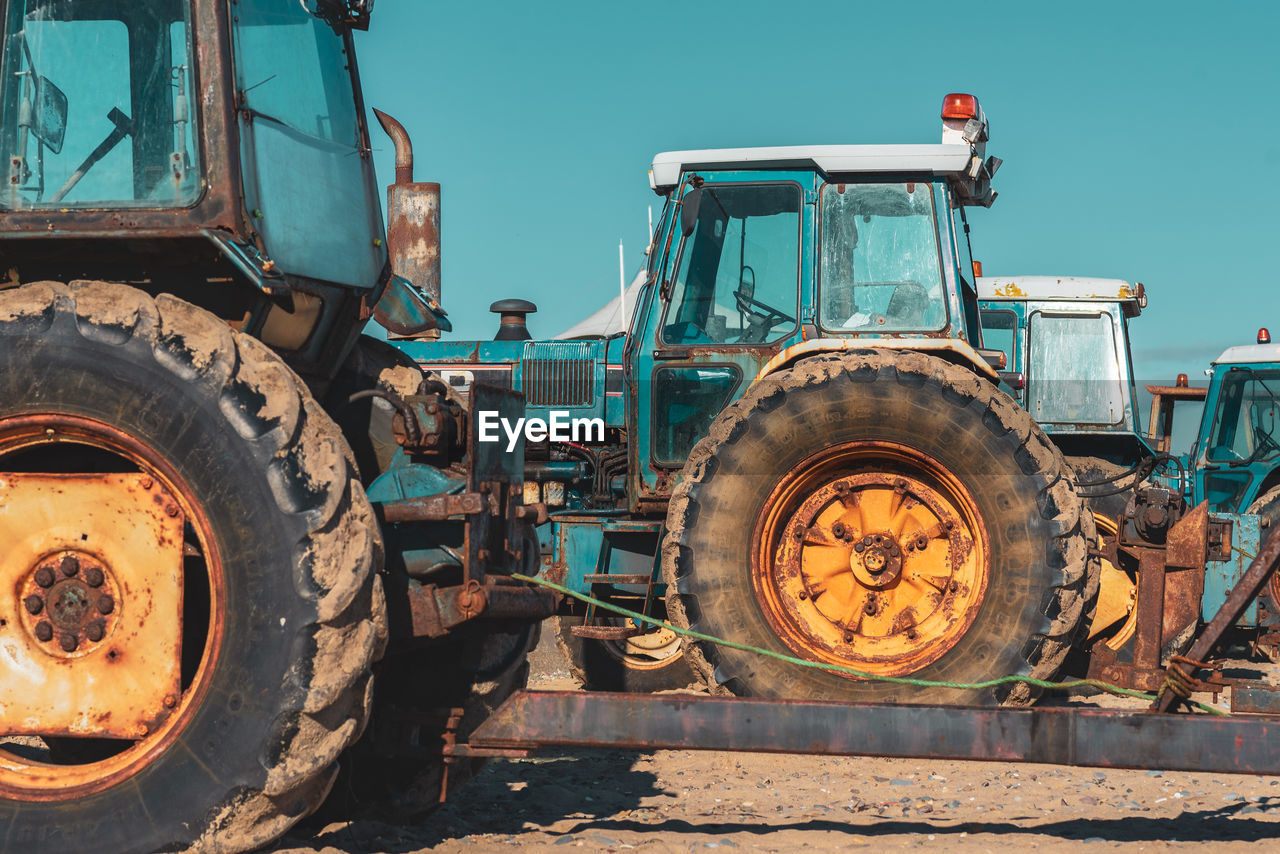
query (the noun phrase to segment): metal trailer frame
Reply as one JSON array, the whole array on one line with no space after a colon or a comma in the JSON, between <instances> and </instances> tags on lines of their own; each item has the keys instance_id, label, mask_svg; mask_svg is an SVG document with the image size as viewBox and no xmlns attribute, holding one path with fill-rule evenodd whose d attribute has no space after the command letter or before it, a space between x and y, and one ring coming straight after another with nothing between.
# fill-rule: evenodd
<instances>
[{"instance_id":1,"label":"metal trailer frame","mask_svg":"<svg viewBox=\"0 0 1280 854\"><path fill-rule=\"evenodd\" d=\"M1280 566L1280 536L1272 535L1212 619L1199 633L1186 658L1174 657L1168 669L1168 680L1149 709L1140 712L1086 707L989 708L925 705L846 703L673 694L657 695L532 691L516 692L462 744L447 738L443 754L453 762L480 756L521 757L544 748L687 749L1041 763L1098 767L1280 775L1280 686L1238 681L1199 682L1194 673L1208 666L1202 663ZM1233 715L1177 714L1176 709L1191 690L1218 690L1231 684Z\"/></svg>"}]
</instances>

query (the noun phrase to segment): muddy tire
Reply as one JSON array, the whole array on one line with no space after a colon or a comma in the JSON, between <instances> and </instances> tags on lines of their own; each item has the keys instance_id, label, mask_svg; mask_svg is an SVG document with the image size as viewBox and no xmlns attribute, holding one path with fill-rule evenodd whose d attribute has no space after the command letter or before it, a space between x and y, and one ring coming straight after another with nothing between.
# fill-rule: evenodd
<instances>
[{"instance_id":1,"label":"muddy tire","mask_svg":"<svg viewBox=\"0 0 1280 854\"><path fill-rule=\"evenodd\" d=\"M1027 414L1006 395L968 370L917 353L865 352L809 359L763 380L721 414L691 454L670 505L662 556L671 621L707 634L779 653L885 675L967 683L1011 675L1049 679L1057 673L1079 628L1097 561L1088 557L1089 516L1070 484L1062 458ZM981 690L907 686L855 678L699 641L687 644L686 653L713 691L755 696L855 701L1025 703L1035 694L1023 685Z\"/></svg>"},{"instance_id":2,"label":"muddy tire","mask_svg":"<svg viewBox=\"0 0 1280 854\"><path fill-rule=\"evenodd\" d=\"M1250 505L1245 513L1261 516L1263 541L1280 526L1280 486L1276 486L1258 496Z\"/></svg>"},{"instance_id":3,"label":"muddy tire","mask_svg":"<svg viewBox=\"0 0 1280 854\"><path fill-rule=\"evenodd\" d=\"M83 739L85 751L42 751L36 736L0 743L0 852L249 851L269 842L317 807L332 784L339 756L366 726L372 693L371 665L385 640L378 529L343 437L295 374L268 348L199 308L166 295L155 298L129 287L98 282L33 283L0 294L0 472L119 474L168 493L185 515L184 545L173 552L182 566L181 693L168 717L136 739ZM122 597L119 621L139 611ZM49 543L65 534L43 525L40 533ZM117 566L123 591L134 567ZM13 612L12 593L1 595L0 608ZM70 664L86 665L108 645ZM92 694L89 703L110 704L111 698ZM90 551L97 535L84 534Z\"/></svg>"},{"instance_id":4,"label":"muddy tire","mask_svg":"<svg viewBox=\"0 0 1280 854\"><path fill-rule=\"evenodd\" d=\"M638 637L638 642L587 639L572 635L572 628L583 623L582 617L556 617L555 621L557 645L567 660L571 672L586 690L637 693L651 693L686 688L697 679L685 657L677 636L669 630L650 632Z\"/></svg>"}]
</instances>

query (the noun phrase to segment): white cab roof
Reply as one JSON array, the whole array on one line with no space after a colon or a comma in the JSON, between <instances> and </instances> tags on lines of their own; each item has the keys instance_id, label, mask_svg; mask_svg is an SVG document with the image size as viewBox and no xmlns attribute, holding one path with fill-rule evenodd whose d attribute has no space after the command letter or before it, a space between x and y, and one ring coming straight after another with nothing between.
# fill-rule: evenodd
<instances>
[{"instance_id":1,"label":"white cab roof","mask_svg":"<svg viewBox=\"0 0 1280 854\"><path fill-rule=\"evenodd\" d=\"M905 173L960 174L968 170L975 155L968 144L921 144L917 145L829 145L712 149L664 152L655 156L651 166L652 185L659 190L676 186L683 170L702 169L815 167L825 173Z\"/></svg>"},{"instance_id":2,"label":"white cab roof","mask_svg":"<svg viewBox=\"0 0 1280 854\"><path fill-rule=\"evenodd\" d=\"M1055 276L1013 276L1009 277L978 277L976 283L979 300L1020 300L1121 301L1139 302L1138 286L1121 279Z\"/></svg>"},{"instance_id":3,"label":"white cab roof","mask_svg":"<svg viewBox=\"0 0 1280 854\"><path fill-rule=\"evenodd\" d=\"M1212 364L1235 363L1260 363L1265 362L1280 363L1280 344L1258 344L1234 346L1226 349Z\"/></svg>"}]
</instances>

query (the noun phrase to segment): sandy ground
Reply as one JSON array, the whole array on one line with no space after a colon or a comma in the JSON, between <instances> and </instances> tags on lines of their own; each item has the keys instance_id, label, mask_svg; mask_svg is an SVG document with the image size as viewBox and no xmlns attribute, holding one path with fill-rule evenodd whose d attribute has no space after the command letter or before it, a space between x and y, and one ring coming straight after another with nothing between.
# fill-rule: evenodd
<instances>
[{"instance_id":1,"label":"sandy ground","mask_svg":"<svg viewBox=\"0 0 1280 854\"><path fill-rule=\"evenodd\" d=\"M963 852L991 851L1172 850L1212 843L1215 851L1280 850L1280 779L1191 773L1096 770L1037 765L667 751L645 754L598 751L494 761L450 803L418 825L396 826L367 821L300 828L274 849L279 854L364 854L509 850L514 847L551 850L679 852L733 849L747 852L909 849L940 846ZM534 688L568 688L574 686L559 653L546 632L535 657Z\"/></svg>"}]
</instances>

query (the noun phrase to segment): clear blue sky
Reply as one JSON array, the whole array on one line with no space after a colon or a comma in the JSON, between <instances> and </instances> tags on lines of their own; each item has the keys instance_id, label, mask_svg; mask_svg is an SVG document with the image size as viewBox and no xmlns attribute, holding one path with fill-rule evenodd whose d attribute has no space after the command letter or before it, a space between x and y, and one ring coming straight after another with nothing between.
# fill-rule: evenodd
<instances>
[{"instance_id":1,"label":"clear blue sky","mask_svg":"<svg viewBox=\"0 0 1280 854\"><path fill-rule=\"evenodd\" d=\"M1259 324L1280 331L1274 252L1280 219L1267 187L1280 162L1280 66L1276 45L1280 13L1265 3L1068 3L660 2L451 3L377 0L371 31L357 37L367 102L400 117L415 140L418 179L443 183L443 301L459 338L490 338L497 324L487 305L500 297L525 297L540 305L530 324L536 338L559 331L617 294L619 238L625 241L629 273L641 265L648 205L661 206L646 184L651 155L666 149L818 143L925 143L939 140L941 97L952 90L977 93L993 127L989 153L1004 157L995 207L973 214L974 250L988 274L1104 275L1145 282L1152 302L1133 327L1138 381L1168 381L1179 371L1195 374L1228 344L1251 342ZM392 179L392 147L375 129L376 161L381 181Z\"/></svg>"}]
</instances>

